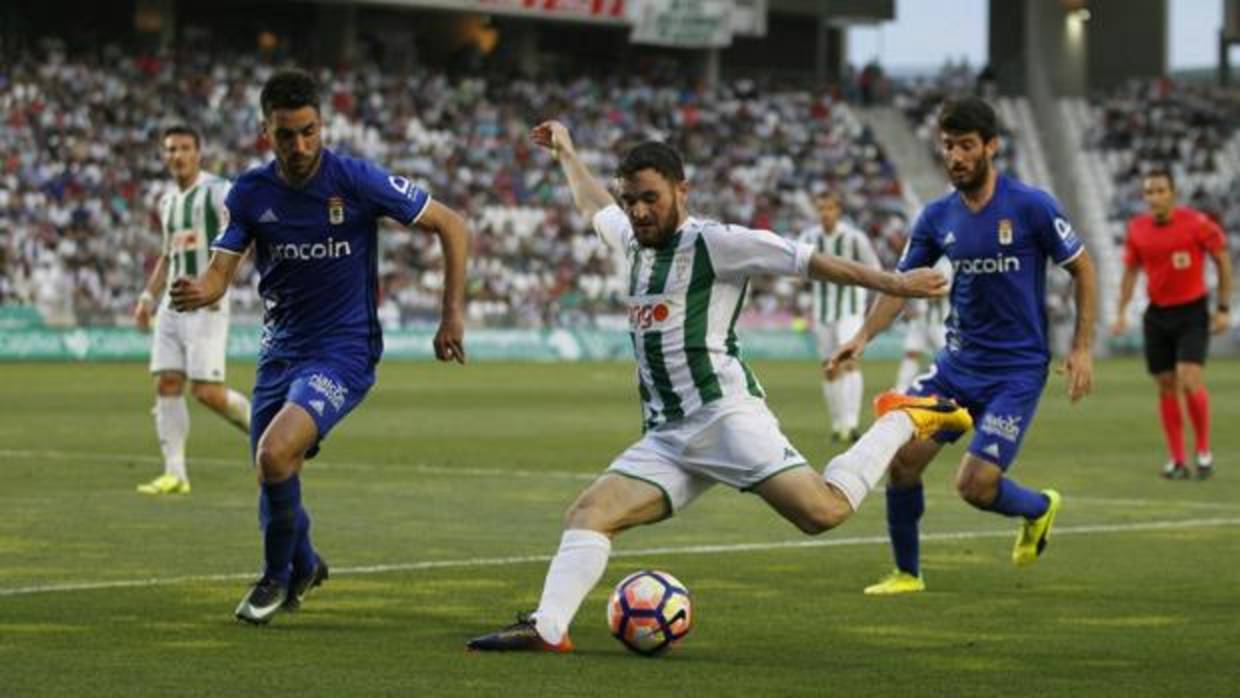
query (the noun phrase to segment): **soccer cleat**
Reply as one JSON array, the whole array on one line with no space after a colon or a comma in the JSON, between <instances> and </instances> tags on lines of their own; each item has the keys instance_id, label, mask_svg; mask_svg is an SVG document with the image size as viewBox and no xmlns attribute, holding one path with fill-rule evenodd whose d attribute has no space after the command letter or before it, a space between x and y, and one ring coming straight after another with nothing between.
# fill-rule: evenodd
<instances>
[{"instance_id":1,"label":"soccer cleat","mask_svg":"<svg viewBox=\"0 0 1240 698\"><path fill-rule=\"evenodd\" d=\"M325 560L316 556L316 561L313 569L309 574L299 578L291 579L287 596L283 603L283 609L287 611L297 611L309 593L329 578L329 568Z\"/></svg>"},{"instance_id":2,"label":"soccer cleat","mask_svg":"<svg viewBox=\"0 0 1240 698\"><path fill-rule=\"evenodd\" d=\"M880 417L894 410L904 411L911 419L915 428L915 437L921 439L929 439L939 432L965 433L974 426L970 414L951 400L934 396L918 397L905 395L894 391L887 391L875 397L873 405L876 416Z\"/></svg>"},{"instance_id":3,"label":"soccer cleat","mask_svg":"<svg viewBox=\"0 0 1240 698\"><path fill-rule=\"evenodd\" d=\"M558 643L552 644L543 639L537 630L534 620L526 613L517 613L517 622L496 632L474 638L467 643L467 649L474 651L526 651L564 653L572 652L574 647L570 636L566 633Z\"/></svg>"},{"instance_id":4,"label":"soccer cleat","mask_svg":"<svg viewBox=\"0 0 1240 698\"><path fill-rule=\"evenodd\" d=\"M280 610L288 597L288 589L276 580L264 576L252 586L235 610L235 616L238 620L257 625L265 625Z\"/></svg>"},{"instance_id":5,"label":"soccer cleat","mask_svg":"<svg viewBox=\"0 0 1240 698\"><path fill-rule=\"evenodd\" d=\"M1057 491L1048 489L1043 491L1048 500L1048 507L1044 514L1035 519L1026 519L1023 523L1012 551L1012 562L1018 566L1026 566L1032 564L1043 553L1048 541L1050 531L1057 513L1061 505L1061 496Z\"/></svg>"},{"instance_id":6,"label":"soccer cleat","mask_svg":"<svg viewBox=\"0 0 1240 698\"><path fill-rule=\"evenodd\" d=\"M191 490L189 482L180 479L170 474L165 473L151 481L137 486L137 491L140 493L154 495L177 494L189 494Z\"/></svg>"},{"instance_id":7,"label":"soccer cleat","mask_svg":"<svg viewBox=\"0 0 1240 698\"><path fill-rule=\"evenodd\" d=\"M1198 453L1196 459L1196 475L1197 479L1202 480L1208 479L1214 474L1213 465L1212 453L1207 452L1203 453Z\"/></svg>"},{"instance_id":8,"label":"soccer cleat","mask_svg":"<svg viewBox=\"0 0 1240 698\"><path fill-rule=\"evenodd\" d=\"M897 569L893 571L876 583L864 588L864 594L884 596L920 592L925 590L924 578L920 575L916 576Z\"/></svg>"},{"instance_id":9,"label":"soccer cleat","mask_svg":"<svg viewBox=\"0 0 1240 698\"><path fill-rule=\"evenodd\" d=\"M847 436L847 441L850 443L855 443L861 439L862 433L859 428L853 427L848 431Z\"/></svg>"},{"instance_id":10,"label":"soccer cleat","mask_svg":"<svg viewBox=\"0 0 1240 698\"><path fill-rule=\"evenodd\" d=\"M1182 463L1178 463L1173 461L1170 461L1164 465L1161 475L1164 479L1173 480L1186 480L1190 478L1190 474L1188 470Z\"/></svg>"}]
</instances>

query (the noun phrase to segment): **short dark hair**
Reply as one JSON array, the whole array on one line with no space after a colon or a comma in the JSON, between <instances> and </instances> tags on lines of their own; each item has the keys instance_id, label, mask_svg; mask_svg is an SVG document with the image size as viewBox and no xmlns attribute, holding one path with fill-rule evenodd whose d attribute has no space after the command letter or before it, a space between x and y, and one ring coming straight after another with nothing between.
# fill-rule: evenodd
<instances>
[{"instance_id":1,"label":"short dark hair","mask_svg":"<svg viewBox=\"0 0 1240 698\"><path fill-rule=\"evenodd\" d=\"M683 162L678 152L673 148L665 143L657 141L646 141L635 146L626 153L618 168L619 177L627 179L645 169L652 169L674 183L684 182L685 178Z\"/></svg>"},{"instance_id":2,"label":"short dark hair","mask_svg":"<svg viewBox=\"0 0 1240 698\"><path fill-rule=\"evenodd\" d=\"M161 136L161 142L170 136L177 135L183 135L191 137L194 143L195 149L201 149L200 134L193 128L184 124L173 124L163 129Z\"/></svg>"},{"instance_id":3,"label":"short dark hair","mask_svg":"<svg viewBox=\"0 0 1240 698\"><path fill-rule=\"evenodd\" d=\"M941 131L956 133L977 132L984 141L989 141L998 135L998 118L992 106L983 99L973 96L947 99L941 106L938 118L938 125Z\"/></svg>"},{"instance_id":4,"label":"short dark hair","mask_svg":"<svg viewBox=\"0 0 1240 698\"><path fill-rule=\"evenodd\" d=\"M262 89L260 96L260 104L264 118L269 117L274 109L298 109L309 106L318 111L320 106L320 95L318 83L309 73L295 68L277 72L269 78Z\"/></svg>"},{"instance_id":5,"label":"short dark hair","mask_svg":"<svg viewBox=\"0 0 1240 698\"><path fill-rule=\"evenodd\" d=\"M1162 166L1155 166L1144 173L1142 179L1158 178L1160 177L1166 179L1171 190L1176 191L1175 180L1170 168Z\"/></svg>"}]
</instances>

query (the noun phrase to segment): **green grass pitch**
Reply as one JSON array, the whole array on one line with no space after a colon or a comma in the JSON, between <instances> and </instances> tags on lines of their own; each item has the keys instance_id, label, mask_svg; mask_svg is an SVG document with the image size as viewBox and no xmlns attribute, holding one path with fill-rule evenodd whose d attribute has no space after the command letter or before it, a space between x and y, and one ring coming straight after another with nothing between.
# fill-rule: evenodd
<instances>
[{"instance_id":1,"label":"green grass pitch","mask_svg":"<svg viewBox=\"0 0 1240 698\"><path fill-rule=\"evenodd\" d=\"M1134 359L1100 362L1095 396L1072 408L1056 375L1012 475L1029 486L1060 488L1066 499L1047 555L1029 570L1008 563L1015 522L968 508L951 490L961 445L946 451L928 473L923 554L928 593L897 598L867 599L860 590L890 568L880 490L846 526L814 539L803 536L753 497L719 487L675 519L621 536L603 582L585 602L572 631L580 651L571 656L469 654L462 644L535 605L563 512L576 493L637 436L638 409L631 364L384 364L370 397L330 438L302 475L317 546L333 566L333 578L295 615L281 615L266 629L235 624L230 613L260 564L255 485L243 437L195 405L188 453L194 493L176 500L139 496L133 487L157 473L150 380L141 364L0 364L0 694L7 696L468 696L487 695L1114 696L1237 695L1240 619L1240 363L1220 359L1209 366L1218 475L1210 482L1165 482L1156 476L1164 458L1151 382ZM633 656L607 635L604 619L605 594L625 573L644 567L666 568L694 592L697 627L669 656L652 660ZM789 436L818 468L833 454L813 363L759 363L755 367ZM868 393L886 386L895 365L879 362L866 366ZM238 363L229 383L248 389L254 367Z\"/></svg>"}]
</instances>

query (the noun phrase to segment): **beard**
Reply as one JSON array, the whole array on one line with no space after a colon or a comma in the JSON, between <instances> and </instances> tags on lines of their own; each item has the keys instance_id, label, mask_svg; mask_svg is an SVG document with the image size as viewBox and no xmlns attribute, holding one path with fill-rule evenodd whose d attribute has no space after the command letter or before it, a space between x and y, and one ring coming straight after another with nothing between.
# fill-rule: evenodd
<instances>
[{"instance_id":1,"label":"beard","mask_svg":"<svg viewBox=\"0 0 1240 698\"><path fill-rule=\"evenodd\" d=\"M986 159L982 158L975 163L972 173L956 173L949 169L948 175L953 187L963 193L973 193L982 187L986 181L990 170L990 165Z\"/></svg>"},{"instance_id":2,"label":"beard","mask_svg":"<svg viewBox=\"0 0 1240 698\"><path fill-rule=\"evenodd\" d=\"M655 220L650 228L643 228L633 225L634 232L640 245L644 247L661 247L676 234L682 215L682 208L676 203L665 220Z\"/></svg>"}]
</instances>

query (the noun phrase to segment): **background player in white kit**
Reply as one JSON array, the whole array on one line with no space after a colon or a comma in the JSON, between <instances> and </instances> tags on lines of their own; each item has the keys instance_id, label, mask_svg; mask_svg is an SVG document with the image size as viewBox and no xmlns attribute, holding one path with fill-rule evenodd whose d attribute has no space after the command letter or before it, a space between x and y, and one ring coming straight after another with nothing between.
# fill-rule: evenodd
<instances>
[{"instance_id":1,"label":"background player in white kit","mask_svg":"<svg viewBox=\"0 0 1240 698\"><path fill-rule=\"evenodd\" d=\"M951 308L948 296L937 298L916 300L909 303L905 312L907 322L903 349L904 354L899 366L894 390L902 393L907 389L921 369L922 360L928 357L932 359L946 345L946 320ZM943 259L933 267L950 279L952 272L950 261Z\"/></svg>"},{"instance_id":2,"label":"background player in white kit","mask_svg":"<svg viewBox=\"0 0 1240 698\"><path fill-rule=\"evenodd\" d=\"M134 316L138 329L147 330L158 305L158 318L153 339L150 368L156 379L155 426L164 462L164 473L137 488L143 494L187 494L190 490L185 459L185 445L191 425L183 390L188 376L191 393L200 402L248 435L251 405L245 396L224 385L229 314L227 295L212 307L182 313L171 308L166 298L158 303L168 279L200 274L207 267L210 244L227 224L227 212L223 204L230 182L200 169L201 152L199 136L192 128L177 125L165 129L162 135L162 156L173 179L159 201L158 207L163 237L162 252L135 307Z\"/></svg>"},{"instance_id":3,"label":"background player in white kit","mask_svg":"<svg viewBox=\"0 0 1240 698\"><path fill-rule=\"evenodd\" d=\"M864 390L862 374L856 362L850 361L828 368L830 360L837 349L861 328L867 308L867 291L863 287L816 280L812 284L812 326L822 369L824 398L831 420L832 441L856 441L860 436L859 426L862 398ZM855 262L874 269L881 269L881 264L868 236L842 216L842 204L838 193L826 191L816 196L815 203L821 222L805 230L799 236L799 243L811 245L817 253Z\"/></svg>"}]
</instances>

